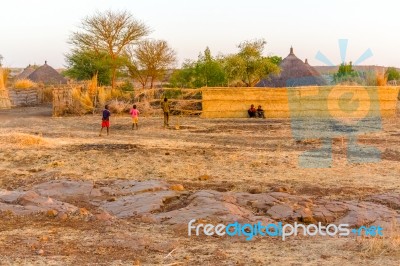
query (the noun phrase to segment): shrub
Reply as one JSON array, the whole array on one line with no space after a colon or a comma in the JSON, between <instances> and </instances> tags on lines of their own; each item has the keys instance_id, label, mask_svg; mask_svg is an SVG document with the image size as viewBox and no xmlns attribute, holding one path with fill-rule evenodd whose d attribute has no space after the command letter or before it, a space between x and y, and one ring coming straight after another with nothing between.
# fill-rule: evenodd
<instances>
[{"instance_id":1,"label":"shrub","mask_svg":"<svg viewBox=\"0 0 400 266\"><path fill-rule=\"evenodd\" d=\"M14 87L16 89L28 89L37 87L37 84L34 82L28 79L21 79L16 81L15 80Z\"/></svg>"}]
</instances>

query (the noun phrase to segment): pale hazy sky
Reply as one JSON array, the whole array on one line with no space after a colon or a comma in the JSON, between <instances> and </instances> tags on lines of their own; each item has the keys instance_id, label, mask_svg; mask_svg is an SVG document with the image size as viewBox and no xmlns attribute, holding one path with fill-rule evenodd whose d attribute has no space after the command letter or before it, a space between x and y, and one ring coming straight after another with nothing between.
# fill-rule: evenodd
<instances>
[{"instance_id":1,"label":"pale hazy sky","mask_svg":"<svg viewBox=\"0 0 400 266\"><path fill-rule=\"evenodd\" d=\"M29 64L43 64L46 59L54 67L65 67L64 55L71 49L67 42L71 32L76 31L82 18L95 12L109 9L130 11L135 18L147 24L153 31L149 37L166 40L176 51L180 62L187 58L196 59L199 53L209 46L213 54L224 53L232 53L237 51L236 45L245 40L264 38L267 42L265 54L273 54L285 57L289 52L289 47L293 45L295 53L301 59L308 58L311 65L324 65L315 58L316 53L321 50L335 65L341 62L338 45L338 39L348 39L347 61L354 61L369 47L374 55L363 63L400 67L400 21L397 1L383 0L379 1L343 0L331 1L313 0L278 0L274 1L260 0L204 0L200 1L178 0L67 0L13 0L2 2L0 12L0 53L4 58L4 64L9 67L24 67Z\"/></svg>"}]
</instances>

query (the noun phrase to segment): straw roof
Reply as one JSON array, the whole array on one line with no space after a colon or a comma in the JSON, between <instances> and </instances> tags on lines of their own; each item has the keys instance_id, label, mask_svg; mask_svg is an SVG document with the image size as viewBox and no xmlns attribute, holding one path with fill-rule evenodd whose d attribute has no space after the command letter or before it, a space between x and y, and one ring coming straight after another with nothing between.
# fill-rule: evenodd
<instances>
[{"instance_id":1,"label":"straw roof","mask_svg":"<svg viewBox=\"0 0 400 266\"><path fill-rule=\"evenodd\" d=\"M255 87L283 87L306 86L316 86L326 85L326 82L321 76L313 67L308 64L307 59L305 64L301 59L297 58L293 51L293 48L290 48L290 52L288 56L281 61L280 66L281 72L277 75L273 75L260 81Z\"/></svg>"},{"instance_id":2,"label":"straw roof","mask_svg":"<svg viewBox=\"0 0 400 266\"><path fill-rule=\"evenodd\" d=\"M47 61L45 61L45 64L38 68L32 73L27 77L29 79L34 82L38 83L51 84L66 84L67 82L68 81L53 68L47 64Z\"/></svg>"},{"instance_id":3,"label":"straw roof","mask_svg":"<svg viewBox=\"0 0 400 266\"><path fill-rule=\"evenodd\" d=\"M33 73L36 69L37 67L35 68L34 66L28 65L22 72L15 77L15 80L27 79L29 75Z\"/></svg>"}]
</instances>

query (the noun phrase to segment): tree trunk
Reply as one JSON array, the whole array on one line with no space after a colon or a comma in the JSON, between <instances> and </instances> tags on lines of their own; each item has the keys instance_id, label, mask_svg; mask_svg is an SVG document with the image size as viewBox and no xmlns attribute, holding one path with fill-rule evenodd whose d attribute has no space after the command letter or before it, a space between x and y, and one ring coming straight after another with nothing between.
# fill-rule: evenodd
<instances>
[{"instance_id":1,"label":"tree trunk","mask_svg":"<svg viewBox=\"0 0 400 266\"><path fill-rule=\"evenodd\" d=\"M116 70L117 70L115 66L113 66L112 71L112 82L111 86L112 84L112 89L115 89L116 85Z\"/></svg>"}]
</instances>

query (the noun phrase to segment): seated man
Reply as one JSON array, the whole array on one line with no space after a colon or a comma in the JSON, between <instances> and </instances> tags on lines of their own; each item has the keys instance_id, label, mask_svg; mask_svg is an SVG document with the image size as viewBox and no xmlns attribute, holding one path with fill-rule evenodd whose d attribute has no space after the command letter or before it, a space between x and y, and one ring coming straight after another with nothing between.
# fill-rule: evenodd
<instances>
[{"instance_id":1,"label":"seated man","mask_svg":"<svg viewBox=\"0 0 400 266\"><path fill-rule=\"evenodd\" d=\"M254 106L253 103L248 111L248 113L250 118L254 118L256 117L256 113L257 111Z\"/></svg>"},{"instance_id":2,"label":"seated man","mask_svg":"<svg viewBox=\"0 0 400 266\"><path fill-rule=\"evenodd\" d=\"M259 105L256 111L257 111L257 117L260 118L265 118L264 111L261 106L262 105Z\"/></svg>"}]
</instances>

